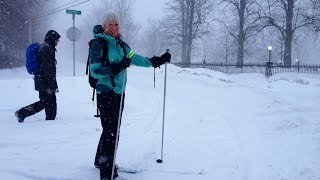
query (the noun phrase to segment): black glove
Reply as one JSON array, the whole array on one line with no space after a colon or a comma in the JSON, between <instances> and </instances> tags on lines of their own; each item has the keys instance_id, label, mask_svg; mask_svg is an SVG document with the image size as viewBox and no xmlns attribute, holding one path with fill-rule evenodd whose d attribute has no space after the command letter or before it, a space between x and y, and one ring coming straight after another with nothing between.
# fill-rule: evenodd
<instances>
[{"instance_id":1,"label":"black glove","mask_svg":"<svg viewBox=\"0 0 320 180\"><path fill-rule=\"evenodd\" d=\"M155 56L150 59L153 67L155 68L159 67L163 64L167 62L170 62L171 56L171 54L167 52L165 53L160 57Z\"/></svg>"},{"instance_id":2,"label":"black glove","mask_svg":"<svg viewBox=\"0 0 320 180\"><path fill-rule=\"evenodd\" d=\"M171 54L167 52L165 53L161 56L161 57L165 59L166 62L170 62L171 58Z\"/></svg>"},{"instance_id":3,"label":"black glove","mask_svg":"<svg viewBox=\"0 0 320 180\"><path fill-rule=\"evenodd\" d=\"M115 75L122 71L123 70L129 67L131 62L132 61L128 58L126 57L125 56L119 64L111 64L112 69L113 73L113 75Z\"/></svg>"}]
</instances>

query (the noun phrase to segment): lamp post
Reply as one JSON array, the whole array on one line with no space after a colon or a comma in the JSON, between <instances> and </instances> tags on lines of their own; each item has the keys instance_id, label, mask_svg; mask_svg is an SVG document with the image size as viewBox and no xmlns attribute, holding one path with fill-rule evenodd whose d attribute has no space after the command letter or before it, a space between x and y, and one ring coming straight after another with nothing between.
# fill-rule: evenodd
<instances>
[{"instance_id":1,"label":"lamp post","mask_svg":"<svg viewBox=\"0 0 320 180\"><path fill-rule=\"evenodd\" d=\"M270 46L272 45L268 46L269 56L269 62L271 62L271 56L272 46Z\"/></svg>"},{"instance_id":2,"label":"lamp post","mask_svg":"<svg viewBox=\"0 0 320 180\"><path fill-rule=\"evenodd\" d=\"M296 61L296 65L298 69L298 73L300 73L300 64L298 60L299 59L294 60Z\"/></svg>"},{"instance_id":3,"label":"lamp post","mask_svg":"<svg viewBox=\"0 0 320 180\"><path fill-rule=\"evenodd\" d=\"M272 46L271 45L267 47L269 48L267 48L269 52L269 59L267 63L266 61L266 68L265 75L268 79L271 75L272 77L272 72L273 62L271 62L271 56Z\"/></svg>"}]
</instances>

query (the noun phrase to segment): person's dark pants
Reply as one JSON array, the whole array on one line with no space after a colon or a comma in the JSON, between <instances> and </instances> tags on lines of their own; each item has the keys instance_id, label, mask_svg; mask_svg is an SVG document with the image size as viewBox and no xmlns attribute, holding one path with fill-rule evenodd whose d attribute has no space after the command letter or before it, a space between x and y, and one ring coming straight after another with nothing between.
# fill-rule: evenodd
<instances>
[{"instance_id":1,"label":"person's dark pants","mask_svg":"<svg viewBox=\"0 0 320 180\"><path fill-rule=\"evenodd\" d=\"M54 92L52 93L47 93L47 91L39 91L39 96L40 100L34 103L24 107L17 111L19 117L23 118L23 119L30 116L35 114L45 109L46 119L47 120L55 120L56 115L57 113L57 109L56 96Z\"/></svg>"},{"instance_id":2,"label":"person's dark pants","mask_svg":"<svg viewBox=\"0 0 320 180\"><path fill-rule=\"evenodd\" d=\"M100 111L100 115L101 123L103 129L97 149L95 160L95 165L100 168L100 178L103 179L107 179L107 180L111 179L111 175L115 150L115 144L118 127L118 123L119 111L121 100L121 95L117 94L112 91L107 92L97 92L97 99L98 107ZM123 103L122 102L122 109L123 111ZM124 95L123 97L123 101L124 103ZM122 116L122 111L121 113Z\"/></svg>"}]
</instances>

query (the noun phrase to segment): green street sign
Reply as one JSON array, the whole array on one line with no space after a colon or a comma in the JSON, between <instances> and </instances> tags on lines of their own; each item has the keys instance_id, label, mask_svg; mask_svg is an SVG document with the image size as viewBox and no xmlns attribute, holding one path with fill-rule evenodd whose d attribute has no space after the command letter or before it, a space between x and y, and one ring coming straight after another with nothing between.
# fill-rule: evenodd
<instances>
[{"instance_id":1,"label":"green street sign","mask_svg":"<svg viewBox=\"0 0 320 180\"><path fill-rule=\"evenodd\" d=\"M71 10L67 9L66 12L68 14L72 14L81 15L81 11L75 10Z\"/></svg>"}]
</instances>

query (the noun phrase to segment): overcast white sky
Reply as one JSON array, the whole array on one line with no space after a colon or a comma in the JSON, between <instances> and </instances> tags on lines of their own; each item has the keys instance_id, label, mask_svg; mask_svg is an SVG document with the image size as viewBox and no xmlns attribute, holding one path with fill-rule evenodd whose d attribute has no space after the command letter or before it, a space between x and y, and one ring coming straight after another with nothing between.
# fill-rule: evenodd
<instances>
[{"instance_id":1,"label":"overcast white sky","mask_svg":"<svg viewBox=\"0 0 320 180\"><path fill-rule=\"evenodd\" d=\"M164 5L167 0L136 0L135 5L135 7L133 13L134 19L135 19L141 24L143 24L147 22L148 18L155 19L159 19L162 15L164 12Z\"/></svg>"},{"instance_id":2,"label":"overcast white sky","mask_svg":"<svg viewBox=\"0 0 320 180\"><path fill-rule=\"evenodd\" d=\"M164 11L164 5L167 0L135 0L135 2L133 6L133 12L132 12L134 20L135 20L142 25L146 23L148 19L159 19L162 15ZM92 0L90 1L85 3L68 9L82 10L82 16L85 16L88 11L95 11L91 9L98 3L99 3L98 0ZM70 0L65 0L63 1L56 1L56 7L65 4L69 2L73 2ZM52 15L57 16L58 14L65 15L65 11L63 11ZM98 10L97 13L101 13ZM87 12L85 11L88 10Z\"/></svg>"},{"instance_id":3,"label":"overcast white sky","mask_svg":"<svg viewBox=\"0 0 320 180\"><path fill-rule=\"evenodd\" d=\"M133 4L132 10L132 14L135 22L139 24L142 30L147 28L149 19L155 20L156 19L160 19L163 15L165 11L165 3L169 0L136 0ZM76 14L76 19L75 23L76 27L81 27L82 23L87 23L88 18L94 13L101 14L101 18L105 12L101 12L98 5L100 4L99 0L92 0L81 4L67 9L80 10L82 14L80 16ZM49 29L55 29L65 35L67 29L72 26L72 17L70 14L66 14L65 9L56 13L50 14L48 19L45 18L41 20L48 21L53 21L53 23L49 24ZM72 0L64 0L62 1L56 1L53 7L49 8L47 11L51 12L51 10L61 6L68 3L73 2ZM102 19L92 19L93 24L99 24Z\"/></svg>"}]
</instances>

